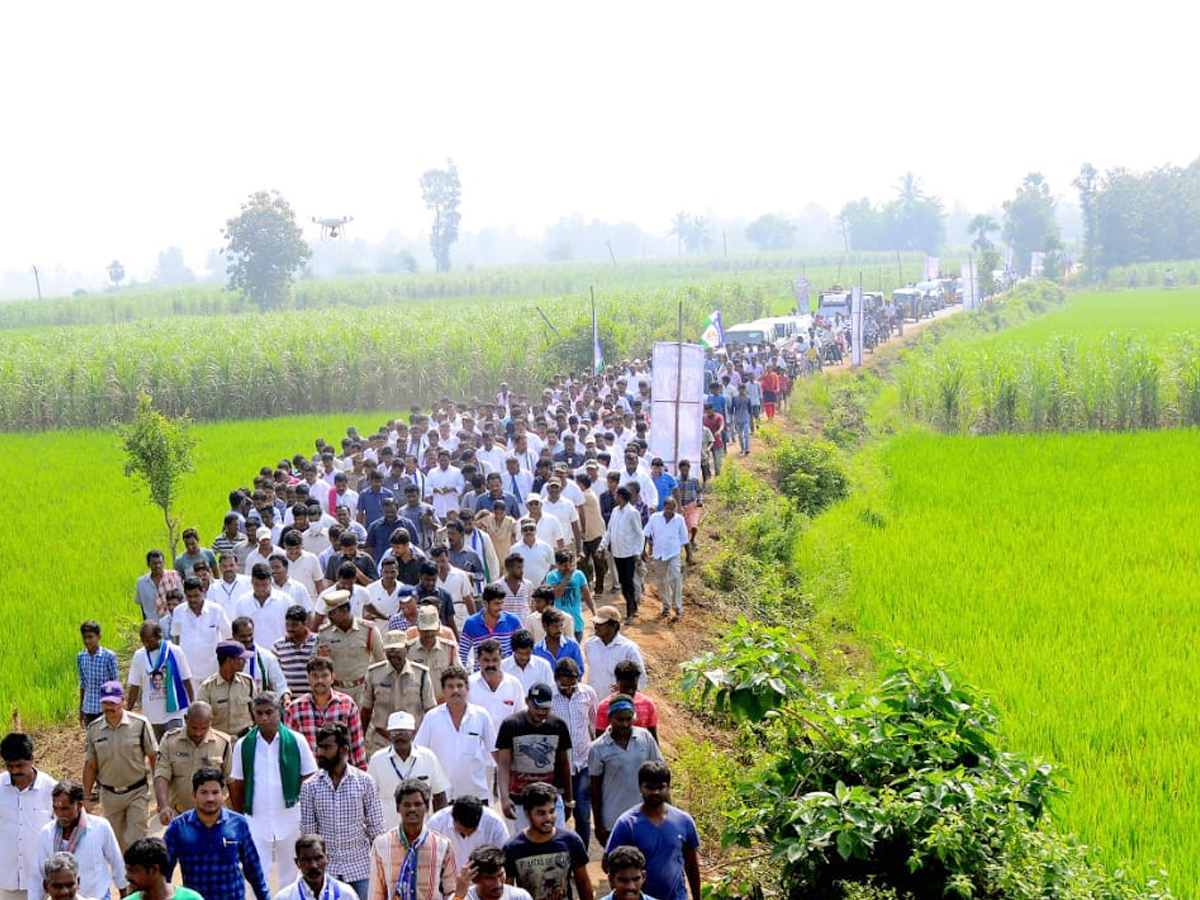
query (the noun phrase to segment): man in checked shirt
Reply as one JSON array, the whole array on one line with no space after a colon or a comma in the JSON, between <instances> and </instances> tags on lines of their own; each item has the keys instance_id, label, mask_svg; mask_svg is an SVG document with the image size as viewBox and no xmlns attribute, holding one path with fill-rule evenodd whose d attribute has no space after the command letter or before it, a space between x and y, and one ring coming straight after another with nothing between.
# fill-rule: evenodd
<instances>
[{"instance_id":1,"label":"man in checked shirt","mask_svg":"<svg viewBox=\"0 0 1200 900\"><path fill-rule=\"evenodd\" d=\"M319 769L317 774L303 783L300 796L302 834L318 834L324 837L328 862L327 871L333 877L350 885L361 900L367 900L371 864L370 857L372 841L386 830L379 796L374 781L363 771L348 765L349 732L344 724L334 723L320 728L317 735L316 759Z\"/></svg>"},{"instance_id":2,"label":"man in checked shirt","mask_svg":"<svg viewBox=\"0 0 1200 900\"><path fill-rule=\"evenodd\" d=\"M347 727L349 738L349 763L364 772L368 765L359 710L356 703L346 694L333 690L335 674L329 659L315 655L306 665L311 692L302 695L288 705L284 719L285 725L304 737L315 754L317 750L319 728L339 722Z\"/></svg>"}]
</instances>

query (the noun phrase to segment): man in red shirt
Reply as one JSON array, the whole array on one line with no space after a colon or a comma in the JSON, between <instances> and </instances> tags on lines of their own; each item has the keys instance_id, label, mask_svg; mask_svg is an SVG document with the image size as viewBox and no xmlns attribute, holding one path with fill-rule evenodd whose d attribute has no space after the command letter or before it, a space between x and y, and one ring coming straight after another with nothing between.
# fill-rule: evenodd
<instances>
[{"instance_id":1,"label":"man in red shirt","mask_svg":"<svg viewBox=\"0 0 1200 900\"><path fill-rule=\"evenodd\" d=\"M713 463L713 476L719 475L726 452L724 435L725 429L725 418L715 410L712 404L705 402L703 425L713 434L713 441L711 448Z\"/></svg>"}]
</instances>

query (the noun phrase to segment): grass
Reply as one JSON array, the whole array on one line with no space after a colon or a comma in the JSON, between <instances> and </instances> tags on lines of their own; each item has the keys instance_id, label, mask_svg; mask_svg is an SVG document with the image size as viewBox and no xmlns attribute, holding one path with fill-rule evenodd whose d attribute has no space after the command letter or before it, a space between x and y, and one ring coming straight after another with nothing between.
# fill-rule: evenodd
<instances>
[{"instance_id":1,"label":"grass","mask_svg":"<svg viewBox=\"0 0 1200 900\"><path fill-rule=\"evenodd\" d=\"M1200 288L1188 288L1139 290L1112 292L1089 292L1072 294L1069 302L1062 308L1017 327L998 333L988 343L994 346L1039 345L1047 343L1056 336L1068 334L1080 341L1099 341L1114 332L1142 335L1161 341L1176 333L1187 331L1200 331Z\"/></svg>"},{"instance_id":2,"label":"grass","mask_svg":"<svg viewBox=\"0 0 1200 900\"><path fill-rule=\"evenodd\" d=\"M0 547L0 590L9 611L4 642L5 665L0 667L0 709L19 707L24 724L31 726L59 721L74 715L78 687L73 660L79 647L78 624L93 617L103 625L105 644L119 650L131 645L139 621L133 601L133 581L145 571L144 553L153 546L167 550L160 514L147 502L142 488L123 476L123 458L115 431L73 431L50 434L8 435L5 439L16 473L39 473L21 486L22 493L41 483L45 489L38 498L46 509L21 531L17 524ZM285 418L198 426L197 471L187 476L180 505L183 526L197 526L206 545L219 532L229 490L249 483L258 468L298 451L310 452L317 435L335 443L349 423L362 430L386 420L387 416L344 413L333 416ZM57 478L68 488L55 488L48 483Z\"/></svg>"},{"instance_id":3,"label":"grass","mask_svg":"<svg viewBox=\"0 0 1200 900\"><path fill-rule=\"evenodd\" d=\"M1168 867L1174 889L1186 897L1200 888L1200 801L1191 787L1200 777L1200 729L1194 699L1200 687L1195 647L1200 646L1200 554L1195 543L1200 517L1194 498L1200 489L1200 473L1185 461L1200 458L1200 432L1192 430L1122 435L963 438L905 435L884 446L876 460L885 482L821 518L805 538L802 565L822 591L828 619L855 623L882 651L897 642L958 663L968 679L992 689L1004 712L1010 746L1066 765L1074 790L1057 808L1059 822L1097 847L1108 863L1148 874L1156 861Z\"/></svg>"}]
</instances>

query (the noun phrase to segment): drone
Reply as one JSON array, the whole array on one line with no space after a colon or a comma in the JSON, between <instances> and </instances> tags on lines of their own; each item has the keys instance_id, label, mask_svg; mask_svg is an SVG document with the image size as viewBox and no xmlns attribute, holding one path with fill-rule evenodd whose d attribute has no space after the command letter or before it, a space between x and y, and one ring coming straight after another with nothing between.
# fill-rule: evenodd
<instances>
[{"instance_id":1,"label":"drone","mask_svg":"<svg viewBox=\"0 0 1200 900\"><path fill-rule=\"evenodd\" d=\"M346 225L353 221L353 217L329 218L322 218L312 217L312 222L320 225L322 239L326 238L335 239L341 235Z\"/></svg>"}]
</instances>

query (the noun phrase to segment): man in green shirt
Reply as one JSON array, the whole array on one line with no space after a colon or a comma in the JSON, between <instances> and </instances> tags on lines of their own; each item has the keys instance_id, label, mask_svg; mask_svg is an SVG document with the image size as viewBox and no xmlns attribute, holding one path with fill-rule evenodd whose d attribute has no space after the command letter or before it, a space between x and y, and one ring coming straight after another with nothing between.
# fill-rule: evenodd
<instances>
[{"instance_id":1,"label":"man in green shirt","mask_svg":"<svg viewBox=\"0 0 1200 900\"><path fill-rule=\"evenodd\" d=\"M168 848L161 838L149 837L135 840L124 853L127 880L134 891L126 900L203 900L200 894L193 890L170 882L166 874L170 868Z\"/></svg>"}]
</instances>

